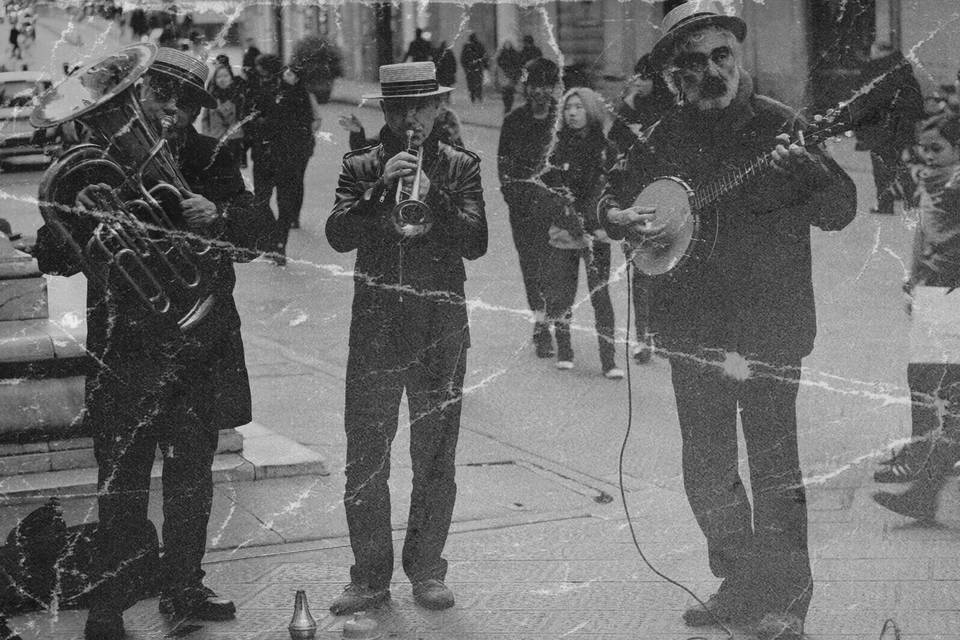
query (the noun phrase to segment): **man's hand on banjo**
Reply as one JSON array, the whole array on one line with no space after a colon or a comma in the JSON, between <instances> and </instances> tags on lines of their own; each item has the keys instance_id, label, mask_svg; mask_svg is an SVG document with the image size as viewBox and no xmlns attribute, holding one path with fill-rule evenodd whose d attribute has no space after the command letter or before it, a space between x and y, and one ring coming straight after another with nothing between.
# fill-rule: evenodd
<instances>
[{"instance_id":1,"label":"man's hand on banjo","mask_svg":"<svg viewBox=\"0 0 960 640\"><path fill-rule=\"evenodd\" d=\"M625 234L628 240L641 241L654 239L665 231L667 224L657 220L655 207L643 206L634 206L623 209L612 208L608 210L607 215L609 222L624 229Z\"/></svg>"},{"instance_id":2,"label":"man's hand on banjo","mask_svg":"<svg viewBox=\"0 0 960 640\"><path fill-rule=\"evenodd\" d=\"M776 137L779 143L771 153L774 169L781 172L789 173L797 171L811 171L816 169L818 161L800 144L790 142L790 135L782 134Z\"/></svg>"}]
</instances>

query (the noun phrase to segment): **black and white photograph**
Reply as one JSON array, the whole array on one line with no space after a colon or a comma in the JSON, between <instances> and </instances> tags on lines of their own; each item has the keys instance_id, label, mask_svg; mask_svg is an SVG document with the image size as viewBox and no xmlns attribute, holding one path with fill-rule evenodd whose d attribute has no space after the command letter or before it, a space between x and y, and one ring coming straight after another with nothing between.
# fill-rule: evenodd
<instances>
[{"instance_id":1,"label":"black and white photograph","mask_svg":"<svg viewBox=\"0 0 960 640\"><path fill-rule=\"evenodd\" d=\"M0 0L0 640L957 640L960 628L960 4L946 0Z\"/></svg>"}]
</instances>

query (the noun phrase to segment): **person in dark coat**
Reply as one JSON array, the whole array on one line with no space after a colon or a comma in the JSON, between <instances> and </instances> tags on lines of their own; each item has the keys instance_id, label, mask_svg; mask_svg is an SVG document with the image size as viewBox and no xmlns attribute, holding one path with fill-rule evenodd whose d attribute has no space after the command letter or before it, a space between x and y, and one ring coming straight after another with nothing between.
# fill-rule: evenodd
<instances>
[{"instance_id":1,"label":"person in dark coat","mask_svg":"<svg viewBox=\"0 0 960 640\"><path fill-rule=\"evenodd\" d=\"M621 154L626 154L637 141L645 137L662 116L676 104L676 97L666 83L661 72L651 65L649 54L645 54L635 64L634 75L626 84L615 112L614 121L608 133L608 137ZM650 288L655 285L651 279L637 272L631 281L636 337L633 353L634 360L640 364L648 363L653 355L649 325L649 310Z\"/></svg>"},{"instance_id":2,"label":"person in dark coat","mask_svg":"<svg viewBox=\"0 0 960 640\"><path fill-rule=\"evenodd\" d=\"M163 452L163 547L160 611L178 618L225 620L234 617L235 605L203 585L202 561L213 492L212 466L220 429L238 427L251 421L251 399L237 309L231 294L236 280L232 261L252 259L254 253L232 248L256 245L249 222L255 207L232 156L213 139L199 135L192 125L202 106L216 106L216 100L203 89L208 71L206 64L182 52L161 48L142 85L140 100L149 127L165 137L189 187L178 207L184 230L217 243L204 272L209 286L209 311L188 329L180 326L193 302L173 295L172 310L164 315L146 306L113 264L85 261L64 248L67 240L53 232L38 233L37 260L48 271L66 275L88 268L104 274L105 287L93 291L102 298L93 303L89 330L98 363L90 391L86 423L92 428L99 471L97 575L107 576L94 590L85 630L86 640L118 640L124 636L122 612L132 604L124 567L141 551L132 545L132 531L146 521L151 471L158 444ZM82 214L73 229L75 242L83 246L113 190L105 183L83 187L76 199ZM164 130L161 120L173 122Z\"/></svg>"},{"instance_id":3,"label":"person in dark coat","mask_svg":"<svg viewBox=\"0 0 960 640\"><path fill-rule=\"evenodd\" d=\"M553 356L553 340L546 318L546 305L544 275L544 265L548 250L548 229L555 212L556 200L536 178L545 168L557 116L555 89L559 79L559 69L555 62L541 58L530 62L525 69L525 104L506 115L501 130L498 147L498 171L502 193L507 205L514 244L518 253L522 279L528 305L534 317L533 339L538 357L548 358Z\"/></svg>"},{"instance_id":4,"label":"person in dark coat","mask_svg":"<svg viewBox=\"0 0 960 640\"><path fill-rule=\"evenodd\" d=\"M258 203L268 207L275 188L277 193L277 224L274 260L277 265L286 264L286 246L290 229L299 227L304 195L305 172L315 146L314 133L321 123L314 113L313 101L300 78L302 71L288 67L277 69L279 58L271 54L264 54L257 59L261 83L254 107L258 139L254 151L254 190Z\"/></svg>"},{"instance_id":5,"label":"person in dark coat","mask_svg":"<svg viewBox=\"0 0 960 640\"><path fill-rule=\"evenodd\" d=\"M482 102L484 72L488 66L486 50L475 33L471 33L461 52L461 63L463 67L469 91L471 102Z\"/></svg>"},{"instance_id":6,"label":"person in dark coat","mask_svg":"<svg viewBox=\"0 0 960 640\"><path fill-rule=\"evenodd\" d=\"M433 48L429 40L423 38L423 30L418 27L415 31L415 38L411 41L407 51L403 58L404 62L410 60L417 62L430 61L433 56Z\"/></svg>"},{"instance_id":7,"label":"person in dark coat","mask_svg":"<svg viewBox=\"0 0 960 640\"><path fill-rule=\"evenodd\" d=\"M446 609L454 605L454 593L444 584L448 562L442 557L456 497L455 462L469 334L464 288L464 259L473 260L485 255L488 240L479 159L474 153L439 142L433 132L441 95L449 91L436 82L433 63L403 63L379 67L381 92L363 99L380 99L386 122L379 145L345 154L336 191L335 205L326 225L327 240L337 252L357 251L346 379L345 427L347 442L345 509L355 563L350 570L350 583L329 609L337 615L368 609L389 601L394 562L388 479L391 444L397 429L399 403L405 391L410 411L413 488L402 557L403 569L413 585L414 602L427 609ZM419 194L413 194L433 212L433 226L414 228L393 217L397 188L411 191L417 161L408 144L422 154L423 175Z\"/></svg>"},{"instance_id":8,"label":"person in dark coat","mask_svg":"<svg viewBox=\"0 0 960 640\"><path fill-rule=\"evenodd\" d=\"M449 87L453 87L456 81L457 61L452 48L447 46L446 41L442 41L433 54L433 60L436 66L438 83L442 86Z\"/></svg>"},{"instance_id":9,"label":"person in dark coat","mask_svg":"<svg viewBox=\"0 0 960 640\"><path fill-rule=\"evenodd\" d=\"M501 94L504 106L504 113L509 113L512 109L516 88L519 82L523 66L521 54L514 46L512 41L508 40L503 43L496 60L498 68L501 74Z\"/></svg>"},{"instance_id":10,"label":"person in dark coat","mask_svg":"<svg viewBox=\"0 0 960 640\"><path fill-rule=\"evenodd\" d=\"M536 45L533 37L529 34L522 37L522 46L520 52L520 57L521 65L526 66L529 62L543 57L541 49Z\"/></svg>"},{"instance_id":11,"label":"person in dark coat","mask_svg":"<svg viewBox=\"0 0 960 640\"><path fill-rule=\"evenodd\" d=\"M805 126L791 109L754 91L750 75L741 67L746 25L741 19L723 14L718 3L693 2L680 5L663 18L662 36L652 51L653 64L672 68L685 102L665 115L645 144L637 144L611 173L597 215L613 239L625 239L636 248L652 240L669 241L665 219L655 207L633 206L638 193L658 176L686 176L696 191L729 166L745 167L759 156L770 157L773 168L752 176L733 193L703 208L704 237L717 236L714 246L656 281L651 301L651 323L658 351L668 356L682 439L684 488L707 543L710 569L722 582L716 595L683 613L687 625L752 624L759 639L800 640L812 592L804 485L798 455L796 405L802 358L812 351L816 328L811 269L810 226L838 231L856 215L856 185L821 147L786 146L785 138ZM738 472L737 429L738 415L746 442L753 496L752 506Z\"/></svg>"},{"instance_id":12,"label":"person in dark coat","mask_svg":"<svg viewBox=\"0 0 960 640\"><path fill-rule=\"evenodd\" d=\"M913 183L904 155L914 143L916 125L924 116L924 103L921 90L910 63L900 51L894 51L889 44L881 43L874 46L875 57L862 68L862 83L870 89L861 93L852 101L853 128L858 140L858 149L869 150L877 196L877 203L870 212L882 214L893 214L895 200L911 200L913 193Z\"/></svg>"}]
</instances>

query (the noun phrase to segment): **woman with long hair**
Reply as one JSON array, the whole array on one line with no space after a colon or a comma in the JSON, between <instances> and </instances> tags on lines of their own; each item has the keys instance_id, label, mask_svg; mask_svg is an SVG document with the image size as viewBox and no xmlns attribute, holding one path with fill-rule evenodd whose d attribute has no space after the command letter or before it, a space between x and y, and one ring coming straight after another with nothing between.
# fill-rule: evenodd
<instances>
[{"instance_id":1,"label":"woman with long hair","mask_svg":"<svg viewBox=\"0 0 960 640\"><path fill-rule=\"evenodd\" d=\"M244 134L241 123L244 111L244 97L242 87L228 65L218 64L207 86L207 91L217 99L218 104L215 109L204 108L201 117L201 128L203 134L216 138L229 148L236 161L242 164L245 157L243 140Z\"/></svg>"},{"instance_id":2,"label":"woman with long hair","mask_svg":"<svg viewBox=\"0 0 960 640\"><path fill-rule=\"evenodd\" d=\"M577 87L565 92L560 103L561 122L543 181L565 201L551 223L547 268L546 297L547 319L554 323L557 346L557 369L573 368L573 353L570 328L581 259L585 265L590 298L594 310L601 365L604 377L618 380L625 374L616 365L614 342L614 313L608 289L611 258L609 239L598 225L595 212L606 171L617 158L616 150L604 135L605 107L600 96L589 88Z\"/></svg>"}]
</instances>

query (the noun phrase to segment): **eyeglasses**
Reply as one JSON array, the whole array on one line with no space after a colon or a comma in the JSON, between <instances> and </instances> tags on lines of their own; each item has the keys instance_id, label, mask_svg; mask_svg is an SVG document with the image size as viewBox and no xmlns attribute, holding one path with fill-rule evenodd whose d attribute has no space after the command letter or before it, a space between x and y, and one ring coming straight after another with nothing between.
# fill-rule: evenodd
<instances>
[{"instance_id":1,"label":"eyeglasses","mask_svg":"<svg viewBox=\"0 0 960 640\"><path fill-rule=\"evenodd\" d=\"M694 73L702 73L707 70L710 60L718 67L725 67L730 65L733 60L733 56L731 48L727 46L723 46L712 50L709 54L698 52L686 52L678 54L675 58L673 63L676 68L682 71Z\"/></svg>"}]
</instances>

